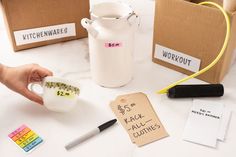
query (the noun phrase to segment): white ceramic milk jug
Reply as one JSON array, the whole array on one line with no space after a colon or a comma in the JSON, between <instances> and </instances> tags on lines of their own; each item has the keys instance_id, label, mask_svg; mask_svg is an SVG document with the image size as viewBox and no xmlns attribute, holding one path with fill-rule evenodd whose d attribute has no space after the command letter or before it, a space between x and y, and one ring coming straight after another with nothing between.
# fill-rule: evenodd
<instances>
[{"instance_id":1,"label":"white ceramic milk jug","mask_svg":"<svg viewBox=\"0 0 236 157\"><path fill-rule=\"evenodd\" d=\"M82 26L87 29L89 36L89 46L90 64L92 77L95 82L102 86L107 87L118 87L122 86L126 84L132 79L133 69L133 62L134 40L134 34L137 27L137 19L138 17L130 6L126 4L117 2L108 2L104 3L95 4L90 11L91 15L91 20L86 18L82 19L81 22Z\"/></svg>"}]
</instances>

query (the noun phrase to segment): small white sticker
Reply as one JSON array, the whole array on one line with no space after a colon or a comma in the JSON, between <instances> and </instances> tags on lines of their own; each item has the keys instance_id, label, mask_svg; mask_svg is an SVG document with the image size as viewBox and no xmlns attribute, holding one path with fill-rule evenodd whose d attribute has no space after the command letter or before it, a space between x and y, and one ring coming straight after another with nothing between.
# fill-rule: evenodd
<instances>
[{"instance_id":1,"label":"small white sticker","mask_svg":"<svg viewBox=\"0 0 236 157\"><path fill-rule=\"evenodd\" d=\"M70 23L66 24L56 25L52 26L44 27L29 29L25 30L15 31L14 34L17 46L33 43L44 41L52 40L54 39L58 39L66 37L76 36L76 30L75 23Z\"/></svg>"},{"instance_id":2,"label":"small white sticker","mask_svg":"<svg viewBox=\"0 0 236 157\"><path fill-rule=\"evenodd\" d=\"M201 60L199 59L185 54L171 49L160 45L156 44L154 57L158 59L169 63L185 69L194 72L198 72L200 68L200 66Z\"/></svg>"}]
</instances>

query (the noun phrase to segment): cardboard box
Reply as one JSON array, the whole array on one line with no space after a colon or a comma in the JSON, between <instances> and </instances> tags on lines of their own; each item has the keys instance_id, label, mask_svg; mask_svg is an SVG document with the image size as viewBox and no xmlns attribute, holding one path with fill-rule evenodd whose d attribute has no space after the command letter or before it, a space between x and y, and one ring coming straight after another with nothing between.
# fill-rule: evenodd
<instances>
[{"instance_id":1,"label":"cardboard box","mask_svg":"<svg viewBox=\"0 0 236 157\"><path fill-rule=\"evenodd\" d=\"M222 48L226 32L226 25L224 17L219 9L212 7L199 5L195 3L182 0L157 0L156 4L154 32L153 53L153 62L154 62L185 74L189 75L209 65L217 56ZM235 13L229 13L231 20L231 37L225 53L218 63L211 69L198 77L200 79L210 83L220 83L229 69L232 62L233 53L236 49L236 17ZM222 4L222 1L218 0L213 0L219 4ZM200 0L196 0L195 2L200 2Z\"/></svg>"},{"instance_id":2,"label":"cardboard box","mask_svg":"<svg viewBox=\"0 0 236 157\"><path fill-rule=\"evenodd\" d=\"M89 18L89 0L26 0L1 0L1 5L5 16L5 20L12 43L14 50L17 51L21 50L60 42L65 41L82 38L87 36L87 33L85 29L83 29L80 23L81 19L85 17Z\"/></svg>"}]
</instances>

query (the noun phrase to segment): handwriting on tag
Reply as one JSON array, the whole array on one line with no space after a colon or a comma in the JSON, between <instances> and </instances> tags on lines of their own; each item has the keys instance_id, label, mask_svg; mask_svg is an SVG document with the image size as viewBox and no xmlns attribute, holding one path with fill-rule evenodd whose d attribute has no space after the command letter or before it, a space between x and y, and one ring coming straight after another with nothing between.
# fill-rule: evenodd
<instances>
[{"instance_id":1,"label":"handwriting on tag","mask_svg":"<svg viewBox=\"0 0 236 157\"><path fill-rule=\"evenodd\" d=\"M55 96L63 97L71 99L72 99L77 95L75 93L68 91L61 90L57 90L55 94L57 95Z\"/></svg>"},{"instance_id":2,"label":"handwriting on tag","mask_svg":"<svg viewBox=\"0 0 236 157\"><path fill-rule=\"evenodd\" d=\"M135 94L122 95L117 97L115 101L111 102L110 106L119 121L126 130L130 137L133 143L136 143L138 146L142 146L168 136L168 134L157 116L150 102L147 97L144 93L133 93Z\"/></svg>"}]
</instances>

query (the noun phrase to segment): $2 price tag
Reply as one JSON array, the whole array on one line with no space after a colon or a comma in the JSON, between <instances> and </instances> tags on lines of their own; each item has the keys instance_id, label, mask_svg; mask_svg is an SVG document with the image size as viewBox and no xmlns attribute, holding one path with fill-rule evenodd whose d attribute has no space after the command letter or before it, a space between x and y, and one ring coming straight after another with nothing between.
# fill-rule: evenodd
<instances>
[{"instance_id":1,"label":"$2 price tag","mask_svg":"<svg viewBox=\"0 0 236 157\"><path fill-rule=\"evenodd\" d=\"M75 97L75 93L73 93L70 91L57 90L56 92L56 96L68 98L73 99Z\"/></svg>"}]
</instances>

